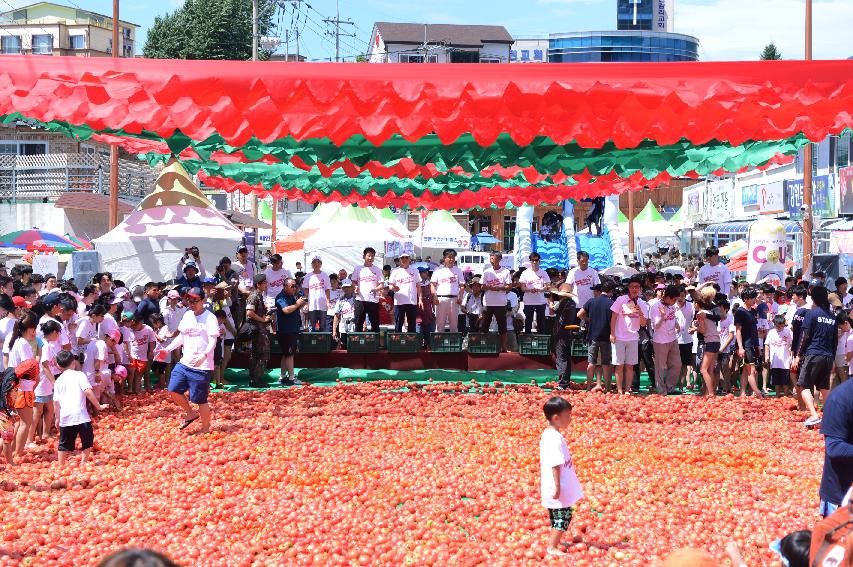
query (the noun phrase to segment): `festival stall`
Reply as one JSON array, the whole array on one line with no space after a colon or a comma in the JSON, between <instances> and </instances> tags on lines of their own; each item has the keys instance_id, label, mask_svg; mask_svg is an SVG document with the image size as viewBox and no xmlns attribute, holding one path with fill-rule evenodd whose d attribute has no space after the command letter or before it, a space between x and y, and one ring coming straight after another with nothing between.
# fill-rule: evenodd
<instances>
[{"instance_id":1,"label":"festival stall","mask_svg":"<svg viewBox=\"0 0 853 567\"><path fill-rule=\"evenodd\" d=\"M167 281L175 278L178 261L188 247L197 246L201 253L202 265L209 271L214 269L220 259L225 256L232 257L243 236L242 232L220 213L193 182L190 176L179 163L175 162L168 165L160 174L154 191L144 198L130 215L114 229L92 242L100 256L103 269L112 273L114 278L121 280L129 287L143 285L149 281Z\"/></svg>"},{"instance_id":2,"label":"festival stall","mask_svg":"<svg viewBox=\"0 0 853 567\"><path fill-rule=\"evenodd\" d=\"M453 215L447 211L435 211L427 214L422 214L417 228L413 233L416 249L421 257L425 258L429 256L440 262L442 251L447 248L453 248L458 251L471 249L471 234L457 222Z\"/></svg>"}]
</instances>

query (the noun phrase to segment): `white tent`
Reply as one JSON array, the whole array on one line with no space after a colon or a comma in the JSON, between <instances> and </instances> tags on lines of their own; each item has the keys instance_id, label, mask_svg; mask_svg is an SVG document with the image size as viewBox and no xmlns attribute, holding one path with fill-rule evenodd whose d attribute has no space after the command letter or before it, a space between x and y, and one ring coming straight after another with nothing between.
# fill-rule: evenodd
<instances>
[{"instance_id":1,"label":"white tent","mask_svg":"<svg viewBox=\"0 0 853 567\"><path fill-rule=\"evenodd\" d=\"M452 248L458 251L470 249L471 235L466 229L462 227L448 211L434 211L421 218L420 224L413 234L415 245L419 247L422 257L439 255L444 248Z\"/></svg>"},{"instance_id":2,"label":"white tent","mask_svg":"<svg viewBox=\"0 0 853 567\"><path fill-rule=\"evenodd\" d=\"M154 191L141 201L135 210L118 226L103 236L93 241L94 248L100 253L103 269L112 273L115 279L122 280L130 287L152 281L167 281L175 278L177 263L187 247L195 246L199 248L204 269L210 274L223 256L233 257L237 247L242 240L243 234L217 210L192 181L185 169L178 162L173 162L161 172Z\"/></svg>"}]
</instances>

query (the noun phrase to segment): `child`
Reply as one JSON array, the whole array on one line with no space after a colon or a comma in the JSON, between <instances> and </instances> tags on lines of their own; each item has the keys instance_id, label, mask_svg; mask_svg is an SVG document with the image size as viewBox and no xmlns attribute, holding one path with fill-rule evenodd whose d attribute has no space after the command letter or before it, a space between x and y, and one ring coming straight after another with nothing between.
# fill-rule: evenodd
<instances>
[{"instance_id":1,"label":"child","mask_svg":"<svg viewBox=\"0 0 853 567\"><path fill-rule=\"evenodd\" d=\"M793 339L792 331L785 324L785 316L778 313L773 319L774 328L769 331L765 339L765 367L769 369L771 385L774 387L777 397L790 394L791 386L790 382L791 350Z\"/></svg>"},{"instance_id":2,"label":"child","mask_svg":"<svg viewBox=\"0 0 853 567\"><path fill-rule=\"evenodd\" d=\"M128 326L130 333L128 342L130 363L133 369L132 393L140 392L143 387L149 394L153 392L148 371L148 365L153 356L153 351L156 340L154 330L142 321L142 314L134 314Z\"/></svg>"},{"instance_id":3,"label":"child","mask_svg":"<svg viewBox=\"0 0 853 567\"><path fill-rule=\"evenodd\" d=\"M55 357L62 348L60 344L60 337L61 327L59 323L53 320L40 324L43 337L43 344L40 357L41 379L34 390L35 399L34 422L29 435L28 444L33 442L37 433L42 440L49 437L53 424L53 405L52 401L53 387L56 377L61 373L55 362Z\"/></svg>"},{"instance_id":4,"label":"child","mask_svg":"<svg viewBox=\"0 0 853 567\"><path fill-rule=\"evenodd\" d=\"M721 320L718 324L721 345L718 359L718 363L721 379L719 384L723 394L728 394L732 392L733 352L735 343L733 317L730 311L730 304L728 300L722 299L717 302Z\"/></svg>"},{"instance_id":5,"label":"child","mask_svg":"<svg viewBox=\"0 0 853 567\"><path fill-rule=\"evenodd\" d=\"M115 409L121 409L115 397L115 388L108 362L110 353L117 355L116 341L120 336L120 331L115 329L103 339L97 339L90 341L86 348L83 359L82 371L86 375L96 397L100 400L106 398Z\"/></svg>"},{"instance_id":6,"label":"child","mask_svg":"<svg viewBox=\"0 0 853 567\"><path fill-rule=\"evenodd\" d=\"M223 366L224 352L224 338L226 331L227 316L225 311L221 309L217 309L214 313L219 327L219 335L214 352L214 369L215 387L220 389L224 388L224 370Z\"/></svg>"},{"instance_id":7,"label":"child","mask_svg":"<svg viewBox=\"0 0 853 567\"><path fill-rule=\"evenodd\" d=\"M851 326L848 311L841 311L838 315L838 340L835 361L835 375L832 380L831 389L844 382L848 376L849 367L846 356L846 345L851 333Z\"/></svg>"},{"instance_id":8,"label":"child","mask_svg":"<svg viewBox=\"0 0 853 567\"><path fill-rule=\"evenodd\" d=\"M75 450L76 437L80 437L82 450L81 465L85 465L94 442L94 433L86 405L86 399L101 411L109 408L109 404L100 404L93 392L86 375L75 368L75 358L71 352L63 350L56 355L56 363L63 372L56 381L54 388L54 401L56 416L56 423L60 432L60 441L58 447L58 460L59 466L63 466L68 453Z\"/></svg>"},{"instance_id":9,"label":"child","mask_svg":"<svg viewBox=\"0 0 853 567\"><path fill-rule=\"evenodd\" d=\"M155 340L154 357L151 363L151 369L156 378L157 382L156 389L162 389L166 383L167 360L171 357L162 350L171 340L171 334L165 324L163 315L159 313L155 313L150 317L151 327L155 334Z\"/></svg>"},{"instance_id":10,"label":"child","mask_svg":"<svg viewBox=\"0 0 853 567\"><path fill-rule=\"evenodd\" d=\"M560 432L571 423L572 405L562 397L552 397L542 407L549 426L543 431L540 442L541 485L542 505L549 510L551 530L547 548L547 554L559 556L566 555L559 548L562 535L568 529L574 510L573 506L583 495L572 461L566 440Z\"/></svg>"}]
</instances>

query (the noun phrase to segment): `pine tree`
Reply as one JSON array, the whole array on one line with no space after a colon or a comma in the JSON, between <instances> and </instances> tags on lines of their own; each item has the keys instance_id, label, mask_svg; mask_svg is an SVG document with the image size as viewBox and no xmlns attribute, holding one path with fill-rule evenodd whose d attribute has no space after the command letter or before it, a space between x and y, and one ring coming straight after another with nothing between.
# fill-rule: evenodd
<instances>
[{"instance_id":1,"label":"pine tree","mask_svg":"<svg viewBox=\"0 0 853 567\"><path fill-rule=\"evenodd\" d=\"M782 55L775 45L775 43L771 42L765 46L760 56L760 60L782 60Z\"/></svg>"}]
</instances>

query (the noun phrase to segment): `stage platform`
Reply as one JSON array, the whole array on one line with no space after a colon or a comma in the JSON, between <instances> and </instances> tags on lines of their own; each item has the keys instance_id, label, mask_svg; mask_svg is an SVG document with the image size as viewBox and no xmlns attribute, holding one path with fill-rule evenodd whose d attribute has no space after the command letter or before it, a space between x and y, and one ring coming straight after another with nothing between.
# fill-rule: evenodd
<instances>
[{"instance_id":1,"label":"stage platform","mask_svg":"<svg viewBox=\"0 0 853 567\"><path fill-rule=\"evenodd\" d=\"M407 371L437 369L463 371L504 371L525 370L556 371L553 356L528 356L513 352L498 354L471 354L466 352L454 353L437 353L426 351L410 354L381 351L371 354L357 354L337 349L327 354L296 354L295 367L302 369L345 368L360 370L384 370ZM230 368L248 368L249 352L235 352L232 356ZM586 372L586 358L573 358L572 372ZM272 353L267 368L278 368L280 364L280 354Z\"/></svg>"}]
</instances>

